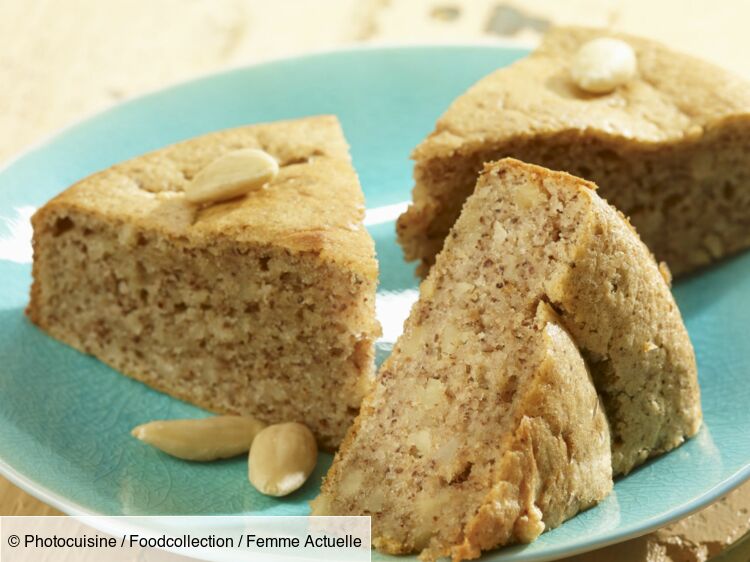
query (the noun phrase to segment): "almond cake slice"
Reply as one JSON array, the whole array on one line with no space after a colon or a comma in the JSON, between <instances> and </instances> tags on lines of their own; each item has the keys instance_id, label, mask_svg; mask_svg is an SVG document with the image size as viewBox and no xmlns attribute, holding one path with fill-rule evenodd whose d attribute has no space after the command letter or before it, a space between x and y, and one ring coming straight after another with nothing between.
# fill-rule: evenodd
<instances>
[{"instance_id":1,"label":"almond cake slice","mask_svg":"<svg viewBox=\"0 0 750 562\"><path fill-rule=\"evenodd\" d=\"M528 57L488 75L455 100L438 121L434 131L413 151L415 184L412 205L398 220L398 235L407 260L419 260L421 274L426 273L474 186L484 162L510 157L571 173L599 184L602 197L628 216L650 250L678 276L749 247L750 243L750 84L711 64L671 50L653 41L603 30L560 27L549 32L538 49ZM637 66L635 77L608 94L596 95L584 91L575 84L571 71L578 49L600 36L621 39L634 50Z\"/></svg>"},{"instance_id":2,"label":"almond cake slice","mask_svg":"<svg viewBox=\"0 0 750 562\"><path fill-rule=\"evenodd\" d=\"M266 422L300 421L308 425L325 448L337 447L357 412L373 367L373 344L380 331L374 314L377 271L373 241L363 226L364 200L341 128L333 115L244 127L210 134L173 145L120 164L86 178L51 200L34 215L34 276L28 318L52 336L161 391L219 413L250 414ZM195 175L222 156L247 148L260 149L274 157L281 169L266 187L221 203L200 205L187 202L184 192Z\"/></svg>"},{"instance_id":3,"label":"almond cake slice","mask_svg":"<svg viewBox=\"0 0 750 562\"><path fill-rule=\"evenodd\" d=\"M514 542L527 542L608 495L613 473L624 473L649 456L674 448L697 431L701 418L694 355L676 305L656 263L627 221L595 193L593 184L566 174L507 159L487 165L427 278L390 358L384 363L358 417L344 441L313 505L313 515L372 515L373 545L391 554L419 551L426 561L449 555L456 561L478 557L483 550Z\"/></svg>"}]
</instances>

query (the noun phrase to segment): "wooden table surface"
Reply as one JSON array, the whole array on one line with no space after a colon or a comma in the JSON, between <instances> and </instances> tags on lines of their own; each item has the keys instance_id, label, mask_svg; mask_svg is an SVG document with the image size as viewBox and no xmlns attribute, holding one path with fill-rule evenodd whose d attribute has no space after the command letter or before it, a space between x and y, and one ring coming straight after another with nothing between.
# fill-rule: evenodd
<instances>
[{"instance_id":1,"label":"wooden table surface","mask_svg":"<svg viewBox=\"0 0 750 562\"><path fill-rule=\"evenodd\" d=\"M750 0L527 0L281 0L272 3L261 0L0 0L0 37L4 38L0 56L0 131L0 161L4 161L63 126L134 95L201 74L271 58L362 42L509 42L533 45L545 27L552 23L603 26L649 36L722 65L750 79L750 58L746 54ZM0 514L48 515L58 513L0 477Z\"/></svg>"}]
</instances>

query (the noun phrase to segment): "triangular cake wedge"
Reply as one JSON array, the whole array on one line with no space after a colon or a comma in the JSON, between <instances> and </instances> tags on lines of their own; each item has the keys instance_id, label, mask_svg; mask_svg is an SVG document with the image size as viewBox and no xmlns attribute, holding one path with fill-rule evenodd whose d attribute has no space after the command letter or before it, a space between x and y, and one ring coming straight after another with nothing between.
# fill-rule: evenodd
<instances>
[{"instance_id":1,"label":"triangular cake wedge","mask_svg":"<svg viewBox=\"0 0 750 562\"><path fill-rule=\"evenodd\" d=\"M653 41L603 30L575 28L552 29L536 52L510 66L493 72L456 99L438 121L435 130L413 151L415 184L411 208L398 220L399 239L408 260L420 260L422 274L429 268L473 187L483 163L507 156L568 172L599 184L602 196L629 218L658 260L666 261L674 275L681 275L750 246L750 167L747 162L750 151L750 84L713 65L669 49ZM626 41L635 51L638 69L636 77L607 95L592 95L581 90L572 82L570 69L575 53L585 42L601 36L614 37Z\"/></svg>"},{"instance_id":2,"label":"triangular cake wedge","mask_svg":"<svg viewBox=\"0 0 750 562\"><path fill-rule=\"evenodd\" d=\"M373 545L389 553L419 552L426 561L449 555L456 561L478 557L482 551L513 542L527 542L605 497L613 486L608 423L579 350L548 302L543 281L556 275L558 263L570 264L578 248L578 233L595 225L577 226L590 213L609 213L612 219L620 220L583 181L509 160L487 168L420 290L420 295L390 356L382 366L373 389L335 459L312 510L315 515L372 515Z\"/></svg>"},{"instance_id":3,"label":"triangular cake wedge","mask_svg":"<svg viewBox=\"0 0 750 562\"><path fill-rule=\"evenodd\" d=\"M324 447L337 447L357 412L372 370L374 341L379 332L374 309L377 272L373 242L363 226L364 200L338 120L332 115L245 127L209 134L141 156L84 179L49 202L34 215L34 279L28 313L31 320L54 337L155 388L218 413L252 414L267 422L301 421L310 426ZM197 207L185 200L184 188L201 169L226 153L243 148L261 148L277 160L281 170L267 187L230 201Z\"/></svg>"},{"instance_id":4,"label":"triangular cake wedge","mask_svg":"<svg viewBox=\"0 0 750 562\"><path fill-rule=\"evenodd\" d=\"M657 263L626 218L596 194L596 185L568 174L506 158L485 168L477 183L475 195L467 201L466 209L482 204L497 210L495 239L498 256L485 261L488 272L505 277L526 267L527 288L512 280L513 286L551 304L584 356L604 406L611 430L613 474L625 474L650 457L673 449L698 432L702 419L695 353L670 289L668 272ZM536 256L529 254L529 241L517 241L509 234L518 229L515 224L538 229L533 242L540 247ZM447 240L456 235L456 227Z\"/></svg>"}]
</instances>

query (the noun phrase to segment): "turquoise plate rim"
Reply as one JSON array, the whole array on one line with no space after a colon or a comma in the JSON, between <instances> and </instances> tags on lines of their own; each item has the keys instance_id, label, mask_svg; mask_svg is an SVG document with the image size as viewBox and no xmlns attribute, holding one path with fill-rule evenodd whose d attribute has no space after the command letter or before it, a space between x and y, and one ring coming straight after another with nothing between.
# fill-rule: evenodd
<instances>
[{"instance_id":1,"label":"turquoise plate rim","mask_svg":"<svg viewBox=\"0 0 750 562\"><path fill-rule=\"evenodd\" d=\"M54 131L7 160L0 165L0 177L17 163L30 156L43 151L67 132L84 127L92 121L101 119L125 106L136 105L155 97L172 93L182 88L282 63L299 62L327 57L331 55L372 51L397 51L446 50L468 48L502 52L513 51L521 56L530 51L526 48L514 45L494 44L471 42L452 42L441 44L434 43L404 44L395 43L351 46L319 50L301 55L276 57L259 63L240 66L216 72L211 72L176 83L164 88L152 90L140 95L125 99L103 110L92 112ZM727 494L750 479L750 462L734 473L703 493L665 513L634 524L624 526L600 536L584 537L577 544L548 545L542 553L524 553L522 545L486 553L481 560L508 560L544 562L587 552L638 537L696 512ZM0 457L0 474L12 483L39 500L69 515L77 516L94 515L117 519L115 516L89 509L25 475Z\"/></svg>"}]
</instances>

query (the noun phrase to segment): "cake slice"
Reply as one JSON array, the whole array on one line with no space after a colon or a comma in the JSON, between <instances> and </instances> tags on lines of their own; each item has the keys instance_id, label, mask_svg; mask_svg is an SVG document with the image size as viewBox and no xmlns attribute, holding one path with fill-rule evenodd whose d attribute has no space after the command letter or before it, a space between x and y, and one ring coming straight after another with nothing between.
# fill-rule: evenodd
<instances>
[{"instance_id":1,"label":"cake slice","mask_svg":"<svg viewBox=\"0 0 750 562\"><path fill-rule=\"evenodd\" d=\"M408 260L419 260L422 275L427 272L464 203L472 192L483 163L508 156L563 171L597 182L605 199L628 216L658 260L666 261L675 275L681 275L750 246L750 84L710 64L673 51L652 41L603 30L561 27L550 32L536 52L509 67L498 70L478 82L454 102L437 123L435 130L413 151L415 184L411 208L398 220L399 239ZM576 51L585 43L602 35L626 41L635 51L638 69L636 77L607 95L591 95L577 88L569 70Z\"/></svg>"},{"instance_id":2,"label":"cake slice","mask_svg":"<svg viewBox=\"0 0 750 562\"><path fill-rule=\"evenodd\" d=\"M475 198L509 216L497 222L496 233L497 251L505 255L487 265L505 277L514 271L526 272L528 287L512 285L548 303L555 309L583 355L603 403L611 430L613 471L615 475L627 473L650 457L673 449L697 432L702 420L695 354L681 316L670 290L668 272L659 267L628 221L596 193L596 185L563 172L555 172L510 158L486 167L477 184L482 195ZM535 261L523 244L519 244L505 234L535 222L535 241L548 249Z\"/></svg>"},{"instance_id":3,"label":"cake slice","mask_svg":"<svg viewBox=\"0 0 750 562\"><path fill-rule=\"evenodd\" d=\"M451 555L455 561L479 557L481 551L513 542L527 542L605 497L612 487L610 435L605 415L578 348L551 307L544 280L559 278L560 269L569 266L599 215L621 221L581 180L512 161L504 161L486 169L429 274L389 359L382 365L374 389L338 453L311 511L316 515L372 515L373 545L391 554L419 551L426 561Z\"/></svg>"},{"instance_id":4,"label":"cake slice","mask_svg":"<svg viewBox=\"0 0 750 562\"><path fill-rule=\"evenodd\" d=\"M481 551L512 542L527 542L606 496L613 472L624 473L651 455L671 449L696 432L701 420L694 356L671 293L651 255L625 219L595 193L593 183L510 159L487 165L427 278L391 356L382 366L373 389L338 453L312 508L315 515L372 515L373 545L389 553L420 551L426 561L449 555L456 561L478 557Z\"/></svg>"},{"instance_id":5,"label":"cake slice","mask_svg":"<svg viewBox=\"0 0 750 562\"><path fill-rule=\"evenodd\" d=\"M373 343L379 332L374 310L377 272L373 241L363 226L364 200L337 118L323 116L251 126L206 135L138 157L86 178L50 201L34 215L34 263L28 318L52 336L161 391L218 413L251 414L266 422L301 421L310 427L325 448L337 447L357 412L373 369ZM200 206L187 202L184 191L193 176L220 157L241 148L260 148L278 160L280 172L265 188L222 203Z\"/></svg>"}]
</instances>

